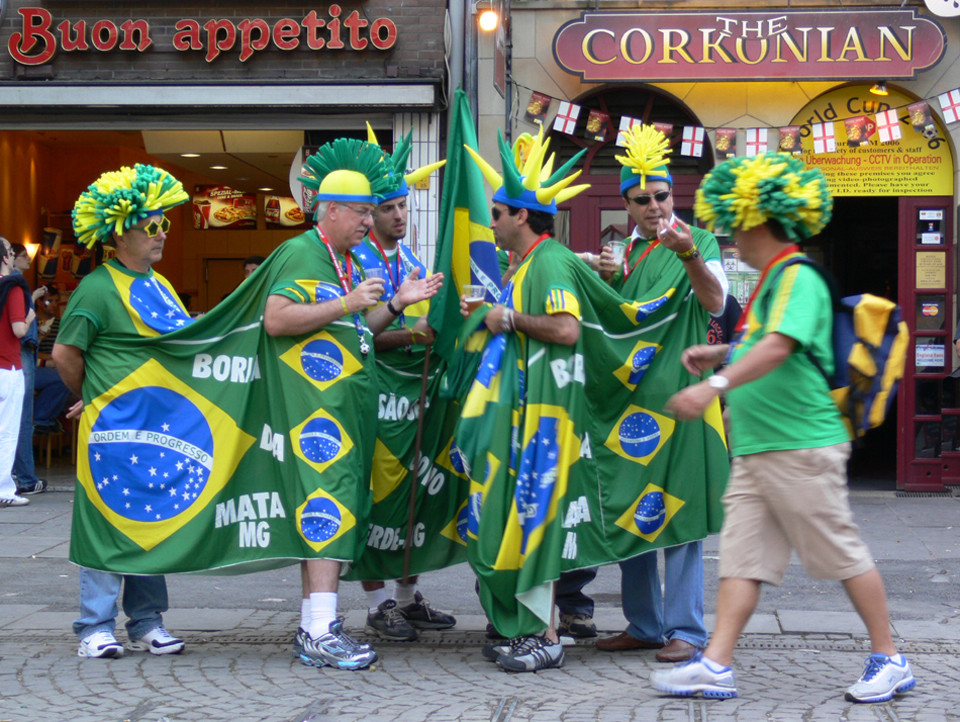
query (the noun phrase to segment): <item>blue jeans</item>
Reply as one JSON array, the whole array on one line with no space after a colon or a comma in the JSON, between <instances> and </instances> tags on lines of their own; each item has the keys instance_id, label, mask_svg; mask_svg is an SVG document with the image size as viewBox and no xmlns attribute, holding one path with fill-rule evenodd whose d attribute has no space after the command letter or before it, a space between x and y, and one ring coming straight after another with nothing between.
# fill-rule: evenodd
<instances>
[{"instance_id":1,"label":"blue jeans","mask_svg":"<svg viewBox=\"0 0 960 722\"><path fill-rule=\"evenodd\" d=\"M702 541L698 541L665 549L665 576L662 594L657 565L657 552L649 552L621 562L621 591L623 612L629 623L627 633L636 639L655 642L668 642L673 639L680 639L700 648L706 646L707 634L703 621L703 576Z\"/></svg>"},{"instance_id":2,"label":"blue jeans","mask_svg":"<svg viewBox=\"0 0 960 722\"><path fill-rule=\"evenodd\" d=\"M30 487L37 482L33 449L33 426L35 375L37 368L37 358L35 350L28 350L21 346L21 357L24 379L24 393L19 433L13 468L18 490L26 487Z\"/></svg>"},{"instance_id":3,"label":"blue jeans","mask_svg":"<svg viewBox=\"0 0 960 722\"><path fill-rule=\"evenodd\" d=\"M122 607L127 617L126 628L129 639L134 642L153 629L162 625L162 613L168 610L168 599L165 578L161 576L146 576L124 575L80 568L80 607L81 617L73 622L73 630L81 640L98 631L114 632L118 610L117 601L123 585Z\"/></svg>"},{"instance_id":4,"label":"blue jeans","mask_svg":"<svg viewBox=\"0 0 960 722\"><path fill-rule=\"evenodd\" d=\"M582 589L597 576L597 567L588 568L564 572L559 577L556 590L556 604L562 614L582 614L592 618L594 611L594 601L583 593Z\"/></svg>"}]
</instances>

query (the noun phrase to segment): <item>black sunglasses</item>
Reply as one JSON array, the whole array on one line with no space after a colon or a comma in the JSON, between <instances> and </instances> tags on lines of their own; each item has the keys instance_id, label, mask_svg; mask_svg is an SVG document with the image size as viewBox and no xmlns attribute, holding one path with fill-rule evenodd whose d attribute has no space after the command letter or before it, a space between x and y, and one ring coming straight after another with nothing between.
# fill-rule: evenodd
<instances>
[{"instance_id":1,"label":"black sunglasses","mask_svg":"<svg viewBox=\"0 0 960 722\"><path fill-rule=\"evenodd\" d=\"M492 206L491 211L491 216L494 222L499 220L504 213L497 208ZM520 209L515 208L508 206L507 214L514 216L518 213Z\"/></svg>"},{"instance_id":2,"label":"black sunglasses","mask_svg":"<svg viewBox=\"0 0 960 722\"><path fill-rule=\"evenodd\" d=\"M647 206L651 201L651 199L655 199L658 203L662 203L670 197L671 191L669 190L660 190L651 195L643 194L632 197L628 197L628 200L640 206Z\"/></svg>"}]
</instances>

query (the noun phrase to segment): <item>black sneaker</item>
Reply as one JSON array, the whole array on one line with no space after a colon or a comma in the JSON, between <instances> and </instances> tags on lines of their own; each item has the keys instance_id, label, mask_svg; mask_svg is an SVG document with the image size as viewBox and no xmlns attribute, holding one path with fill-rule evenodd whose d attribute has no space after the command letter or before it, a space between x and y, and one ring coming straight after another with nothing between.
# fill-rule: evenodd
<instances>
[{"instance_id":1,"label":"black sneaker","mask_svg":"<svg viewBox=\"0 0 960 722\"><path fill-rule=\"evenodd\" d=\"M431 629L436 630L453 628L457 620L451 615L432 608L420 592L416 592L413 603L398 610L411 626L417 629Z\"/></svg>"},{"instance_id":2,"label":"black sneaker","mask_svg":"<svg viewBox=\"0 0 960 722\"><path fill-rule=\"evenodd\" d=\"M482 649L482 655L487 661L496 662L502 654L509 654L513 652L515 647L519 645L524 640L523 636L512 639L505 639L499 642L495 642L484 645Z\"/></svg>"},{"instance_id":3,"label":"black sneaker","mask_svg":"<svg viewBox=\"0 0 960 722\"><path fill-rule=\"evenodd\" d=\"M531 635L520 638L519 644L514 645L510 652L500 654L497 660L498 666L505 671L518 672L538 671L544 669L562 667L564 660L563 648L561 642L552 642L544 636Z\"/></svg>"},{"instance_id":4,"label":"black sneaker","mask_svg":"<svg viewBox=\"0 0 960 722\"><path fill-rule=\"evenodd\" d=\"M594 622L591 616L584 614L568 614L560 613L560 622L557 629L559 636L569 636L577 638L593 638L597 636L597 630Z\"/></svg>"},{"instance_id":5,"label":"black sneaker","mask_svg":"<svg viewBox=\"0 0 960 722\"><path fill-rule=\"evenodd\" d=\"M43 493L47 487L47 481L42 479L37 479L37 481L30 485L24 486L17 490L17 494L22 495L33 495Z\"/></svg>"},{"instance_id":6,"label":"black sneaker","mask_svg":"<svg viewBox=\"0 0 960 722\"><path fill-rule=\"evenodd\" d=\"M414 641L419 637L419 633L407 620L398 608L396 601L389 599L380 604L375 613L368 613L365 631L386 640L401 641Z\"/></svg>"}]
</instances>

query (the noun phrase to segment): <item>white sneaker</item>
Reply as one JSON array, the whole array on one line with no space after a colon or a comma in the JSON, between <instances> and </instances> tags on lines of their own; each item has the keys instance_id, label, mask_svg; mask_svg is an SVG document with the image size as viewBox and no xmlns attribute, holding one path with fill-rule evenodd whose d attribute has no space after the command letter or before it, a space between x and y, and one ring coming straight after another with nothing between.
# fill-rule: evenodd
<instances>
[{"instance_id":1,"label":"white sneaker","mask_svg":"<svg viewBox=\"0 0 960 722\"><path fill-rule=\"evenodd\" d=\"M859 680L847 690L844 698L848 701L865 703L882 702L892 699L894 695L905 693L917 686L909 664L905 657L898 655L899 662L886 655L874 653L866 659L864 671Z\"/></svg>"},{"instance_id":2,"label":"white sneaker","mask_svg":"<svg viewBox=\"0 0 960 722\"><path fill-rule=\"evenodd\" d=\"M136 641L132 641L128 644L128 648L133 651L148 651L152 654L158 655L171 654L179 654L185 647L183 640L174 637L168 633L162 625L149 631Z\"/></svg>"},{"instance_id":3,"label":"white sneaker","mask_svg":"<svg viewBox=\"0 0 960 722\"><path fill-rule=\"evenodd\" d=\"M562 667L564 662L563 645L559 642L553 642L544 635L529 635L517 639L515 644L511 644L510 650L500 654L496 659L496 663L501 669L511 672L534 672L544 669Z\"/></svg>"},{"instance_id":4,"label":"white sneaker","mask_svg":"<svg viewBox=\"0 0 960 722\"><path fill-rule=\"evenodd\" d=\"M94 658L118 658L123 656L124 651L122 646L110 631L102 630L92 634L80 641L79 647L77 653L79 657Z\"/></svg>"},{"instance_id":5,"label":"white sneaker","mask_svg":"<svg viewBox=\"0 0 960 722\"><path fill-rule=\"evenodd\" d=\"M733 671L730 667L723 667L703 657L701 653L697 654L687 662L676 665L670 669L653 671L650 676L650 680L656 691L668 695L687 697L701 693L704 698L723 699L737 697Z\"/></svg>"},{"instance_id":6,"label":"white sneaker","mask_svg":"<svg viewBox=\"0 0 960 722\"><path fill-rule=\"evenodd\" d=\"M29 499L14 493L12 498L0 498L0 508L10 506L22 506L30 503Z\"/></svg>"}]
</instances>

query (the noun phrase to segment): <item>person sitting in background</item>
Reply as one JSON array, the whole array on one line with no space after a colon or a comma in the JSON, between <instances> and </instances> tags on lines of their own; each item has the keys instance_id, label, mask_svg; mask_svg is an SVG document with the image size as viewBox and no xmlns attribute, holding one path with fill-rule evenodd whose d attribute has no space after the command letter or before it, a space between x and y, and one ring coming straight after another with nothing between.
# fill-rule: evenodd
<instances>
[{"instance_id":1,"label":"person sitting in background","mask_svg":"<svg viewBox=\"0 0 960 722\"><path fill-rule=\"evenodd\" d=\"M40 338L37 351L37 363L42 364L37 367L34 381L36 395L33 400L32 422L34 433L56 433L64 430L58 419L64 412L71 397L71 392L61 379L51 354L57 338L62 311L60 293L56 287L50 287L45 296L37 304Z\"/></svg>"}]
</instances>

